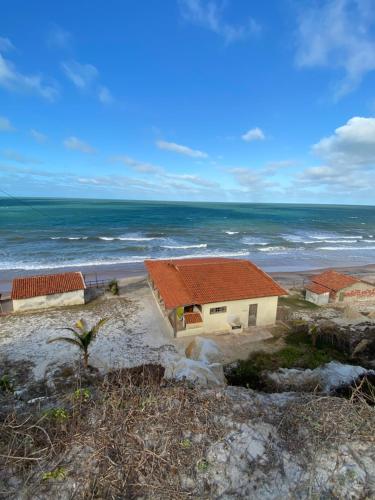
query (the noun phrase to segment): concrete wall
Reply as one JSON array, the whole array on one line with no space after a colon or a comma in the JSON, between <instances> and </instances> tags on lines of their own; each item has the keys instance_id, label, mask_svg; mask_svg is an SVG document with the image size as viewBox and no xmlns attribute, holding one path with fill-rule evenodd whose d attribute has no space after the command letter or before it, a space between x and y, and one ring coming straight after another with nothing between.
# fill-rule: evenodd
<instances>
[{"instance_id":1,"label":"concrete wall","mask_svg":"<svg viewBox=\"0 0 375 500\"><path fill-rule=\"evenodd\" d=\"M362 282L358 282L338 292L335 297L334 301L340 303L344 303L360 301L369 300L375 301L375 286L373 285ZM339 300L342 298L344 300Z\"/></svg>"},{"instance_id":2,"label":"concrete wall","mask_svg":"<svg viewBox=\"0 0 375 500\"><path fill-rule=\"evenodd\" d=\"M244 328L248 328L249 304L258 304L256 327L257 326L273 325L276 320L278 297L265 297L267 298L249 299L218 303L206 304L202 306L203 329L207 332L230 331L230 327L228 323L235 320L239 320L243 324ZM227 311L223 313L210 314L210 309L213 308L221 307L226 305Z\"/></svg>"},{"instance_id":3,"label":"concrete wall","mask_svg":"<svg viewBox=\"0 0 375 500\"><path fill-rule=\"evenodd\" d=\"M43 309L51 307L66 306L84 304L85 302L84 294L84 290L77 290L77 291L55 294L44 296L35 297L27 299L13 300L13 311L22 311L38 309Z\"/></svg>"},{"instance_id":4,"label":"concrete wall","mask_svg":"<svg viewBox=\"0 0 375 500\"><path fill-rule=\"evenodd\" d=\"M317 294L312 292L306 289L305 300L313 303L320 306L328 304L329 300L329 292L322 294Z\"/></svg>"}]
</instances>

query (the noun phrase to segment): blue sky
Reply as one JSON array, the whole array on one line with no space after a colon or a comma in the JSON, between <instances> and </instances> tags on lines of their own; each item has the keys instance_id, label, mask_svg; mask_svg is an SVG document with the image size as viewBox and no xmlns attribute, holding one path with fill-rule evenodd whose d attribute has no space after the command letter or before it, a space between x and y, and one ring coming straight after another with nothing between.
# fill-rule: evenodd
<instances>
[{"instance_id":1,"label":"blue sky","mask_svg":"<svg viewBox=\"0 0 375 500\"><path fill-rule=\"evenodd\" d=\"M0 24L0 188L16 196L54 196L133 199L374 204L375 130L375 0L270 0L266 2L242 0L177 0L69 1L64 2L3 0Z\"/></svg>"}]
</instances>

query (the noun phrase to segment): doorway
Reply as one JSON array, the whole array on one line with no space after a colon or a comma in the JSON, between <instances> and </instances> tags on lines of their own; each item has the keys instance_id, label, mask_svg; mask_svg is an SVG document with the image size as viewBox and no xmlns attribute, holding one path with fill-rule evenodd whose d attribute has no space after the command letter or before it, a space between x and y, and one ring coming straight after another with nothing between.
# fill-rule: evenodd
<instances>
[{"instance_id":1,"label":"doorway","mask_svg":"<svg viewBox=\"0 0 375 500\"><path fill-rule=\"evenodd\" d=\"M252 304L248 306L250 307L249 308L248 324L249 328L251 326L256 326L257 320L257 314L258 304Z\"/></svg>"}]
</instances>

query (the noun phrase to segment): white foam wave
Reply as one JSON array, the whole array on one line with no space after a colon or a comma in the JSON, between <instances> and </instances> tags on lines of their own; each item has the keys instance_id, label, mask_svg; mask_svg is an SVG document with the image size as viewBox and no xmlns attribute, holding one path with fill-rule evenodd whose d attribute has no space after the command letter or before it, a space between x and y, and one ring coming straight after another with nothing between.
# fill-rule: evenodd
<instances>
[{"instance_id":1,"label":"white foam wave","mask_svg":"<svg viewBox=\"0 0 375 500\"><path fill-rule=\"evenodd\" d=\"M49 263L38 264L30 263L24 263L20 262L14 263L11 262L7 263L1 262L1 270L35 270L58 269L76 268L82 267L101 266L136 263L141 263L145 260L151 259L151 256L133 256L128 258L115 260L102 260L80 261L75 262L73 261Z\"/></svg>"},{"instance_id":2,"label":"white foam wave","mask_svg":"<svg viewBox=\"0 0 375 500\"><path fill-rule=\"evenodd\" d=\"M239 231L224 231L226 234L231 235L239 234Z\"/></svg>"},{"instance_id":3,"label":"white foam wave","mask_svg":"<svg viewBox=\"0 0 375 500\"><path fill-rule=\"evenodd\" d=\"M117 240L122 241L149 241L154 240L159 238L153 237L135 237L137 236L131 237L114 237L100 236L99 239L105 241L113 241Z\"/></svg>"},{"instance_id":4,"label":"white foam wave","mask_svg":"<svg viewBox=\"0 0 375 500\"><path fill-rule=\"evenodd\" d=\"M338 238L340 239L347 240L358 239L362 239L363 237L359 235L355 236L344 236L340 235L332 236L328 236L324 235L326 236L311 236L311 238L324 241L329 240L331 240L330 241Z\"/></svg>"},{"instance_id":5,"label":"white foam wave","mask_svg":"<svg viewBox=\"0 0 375 500\"><path fill-rule=\"evenodd\" d=\"M248 245L267 245L270 243L265 241L259 238L255 237L246 237L242 239L242 243Z\"/></svg>"},{"instance_id":6,"label":"white foam wave","mask_svg":"<svg viewBox=\"0 0 375 500\"><path fill-rule=\"evenodd\" d=\"M198 244L194 245L181 245L180 246L176 245L169 245L161 246L161 248L170 249L184 249L203 248L207 248L207 244Z\"/></svg>"},{"instance_id":7,"label":"white foam wave","mask_svg":"<svg viewBox=\"0 0 375 500\"><path fill-rule=\"evenodd\" d=\"M50 237L50 239L55 240L61 240L59 239L66 240L87 240L88 238L88 236L79 236L75 237Z\"/></svg>"},{"instance_id":8,"label":"white foam wave","mask_svg":"<svg viewBox=\"0 0 375 500\"><path fill-rule=\"evenodd\" d=\"M266 247L260 248L257 250L264 252L282 252L287 250L287 248L282 246L268 246Z\"/></svg>"},{"instance_id":9,"label":"white foam wave","mask_svg":"<svg viewBox=\"0 0 375 500\"><path fill-rule=\"evenodd\" d=\"M317 250L325 250L329 251L344 250L352 250L350 251L357 250L375 250L375 246L359 247L342 247L332 246L334 247L328 246L324 246L326 247L318 247Z\"/></svg>"}]
</instances>

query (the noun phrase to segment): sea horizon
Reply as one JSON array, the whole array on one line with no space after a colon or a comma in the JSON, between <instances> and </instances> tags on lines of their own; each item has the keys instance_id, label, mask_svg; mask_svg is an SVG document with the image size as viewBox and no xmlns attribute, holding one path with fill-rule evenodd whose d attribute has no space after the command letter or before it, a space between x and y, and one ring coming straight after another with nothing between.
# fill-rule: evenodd
<instances>
[{"instance_id":1,"label":"sea horizon","mask_svg":"<svg viewBox=\"0 0 375 500\"><path fill-rule=\"evenodd\" d=\"M24 198L6 198L0 197L0 275L13 276L33 272L37 274L63 269L98 269L104 266L141 265L144 260L157 258L228 257L249 259L268 271L289 271L371 264L375 262L375 207L367 205L339 205L248 203L155 201L36 197Z\"/></svg>"}]
</instances>

